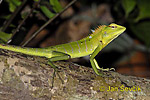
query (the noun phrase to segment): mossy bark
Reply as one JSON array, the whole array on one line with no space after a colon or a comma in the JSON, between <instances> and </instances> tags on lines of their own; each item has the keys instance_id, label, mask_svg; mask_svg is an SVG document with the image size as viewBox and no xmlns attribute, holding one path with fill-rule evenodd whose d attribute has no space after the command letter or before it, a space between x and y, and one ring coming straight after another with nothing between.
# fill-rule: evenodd
<instances>
[{"instance_id":1,"label":"mossy bark","mask_svg":"<svg viewBox=\"0 0 150 100\"><path fill-rule=\"evenodd\" d=\"M53 82L53 76L54 70L47 64L47 60L46 58L36 57L25 55L18 53L16 53L5 50L0 49L0 100L108 100L112 99L129 100L148 100L150 97L150 80L148 79L130 76L127 76L119 74L115 72L103 72L103 76L98 76L93 72L92 68L90 68L74 64L69 65L69 63L60 61L55 63L55 65L59 66L58 71L55 76Z\"/></svg>"}]
</instances>

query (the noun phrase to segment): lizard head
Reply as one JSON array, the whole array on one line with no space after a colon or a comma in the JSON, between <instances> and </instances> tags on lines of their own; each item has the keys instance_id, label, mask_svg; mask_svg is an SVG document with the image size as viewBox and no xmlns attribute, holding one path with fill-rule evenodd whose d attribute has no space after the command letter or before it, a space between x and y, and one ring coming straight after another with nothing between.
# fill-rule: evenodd
<instances>
[{"instance_id":1,"label":"lizard head","mask_svg":"<svg viewBox=\"0 0 150 100\"><path fill-rule=\"evenodd\" d=\"M109 43L116 38L126 30L126 28L122 26L112 23L113 24L109 24L111 25L105 27L101 34L101 38L102 40L101 41L104 45L105 46Z\"/></svg>"}]
</instances>

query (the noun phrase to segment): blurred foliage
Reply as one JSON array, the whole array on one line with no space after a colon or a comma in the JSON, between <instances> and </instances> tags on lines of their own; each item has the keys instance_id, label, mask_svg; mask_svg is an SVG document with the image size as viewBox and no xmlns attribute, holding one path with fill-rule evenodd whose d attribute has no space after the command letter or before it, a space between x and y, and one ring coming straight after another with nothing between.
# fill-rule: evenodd
<instances>
[{"instance_id":1,"label":"blurred foliage","mask_svg":"<svg viewBox=\"0 0 150 100\"><path fill-rule=\"evenodd\" d=\"M46 4L53 7L52 8L54 12L51 11L50 9L48 9L48 7L44 5L41 5L40 8L45 15L45 16L47 16L48 18L52 18L53 16L55 16L55 13L58 13L63 10L62 6L61 6L60 2L58 0L49 0L49 2L48 1L41 1ZM54 12L56 12L54 13Z\"/></svg>"},{"instance_id":2,"label":"blurred foliage","mask_svg":"<svg viewBox=\"0 0 150 100\"><path fill-rule=\"evenodd\" d=\"M137 37L143 41L148 48L150 45L150 22L147 21L143 21L137 24L136 23L130 24L130 27L133 32L134 33L135 33Z\"/></svg>"},{"instance_id":3,"label":"blurred foliage","mask_svg":"<svg viewBox=\"0 0 150 100\"><path fill-rule=\"evenodd\" d=\"M121 4L124 10L126 18L126 22L131 30L140 40L144 42L144 43L148 48L150 45L150 27L149 29L150 25L150 0L122 0ZM119 10L119 5L118 8ZM119 11L118 13L120 13Z\"/></svg>"},{"instance_id":4,"label":"blurred foliage","mask_svg":"<svg viewBox=\"0 0 150 100\"><path fill-rule=\"evenodd\" d=\"M17 7L21 5L21 1L19 0L6 0L6 2L7 2L9 6L9 10L10 12L14 12Z\"/></svg>"},{"instance_id":5,"label":"blurred foliage","mask_svg":"<svg viewBox=\"0 0 150 100\"><path fill-rule=\"evenodd\" d=\"M147 18L150 18L150 0L138 0L137 5L137 6L139 9L139 14L137 18L134 20L137 22L140 20Z\"/></svg>"},{"instance_id":6,"label":"blurred foliage","mask_svg":"<svg viewBox=\"0 0 150 100\"><path fill-rule=\"evenodd\" d=\"M50 4L51 5L52 5L54 11L58 13L61 11L63 10L61 9L63 9L61 5L58 1L59 0L49 0Z\"/></svg>"},{"instance_id":7,"label":"blurred foliage","mask_svg":"<svg viewBox=\"0 0 150 100\"><path fill-rule=\"evenodd\" d=\"M122 5L125 11L125 16L128 17L128 16L135 7L136 5L136 0L122 0Z\"/></svg>"},{"instance_id":8,"label":"blurred foliage","mask_svg":"<svg viewBox=\"0 0 150 100\"><path fill-rule=\"evenodd\" d=\"M20 12L17 16L20 14L21 18L24 19L30 12L32 8L34 8L34 6L38 4L39 1L40 1L39 6L37 6L34 10L35 15L36 14L40 12L42 12L44 16L48 17L46 18L51 18L55 16L56 13L58 13L63 10L63 8L58 0L30 0L32 1L30 3L32 4L30 8L28 3L26 7L28 8L22 10L21 13ZM8 9L10 13L4 14L1 15L0 18L4 20L6 21L4 23L8 22L13 15L16 11L16 10L20 5L21 7L21 3L24 1L22 0L5 0L4 2L8 5ZM17 26L15 24L11 23L10 22L9 28L13 28L10 32L6 33L8 32L2 32L1 30L0 36L0 40L4 41L2 42L7 42L14 31ZM0 27L0 31L1 29L2 31L5 24L4 25ZM2 37L3 36L5 37Z\"/></svg>"},{"instance_id":9,"label":"blurred foliage","mask_svg":"<svg viewBox=\"0 0 150 100\"><path fill-rule=\"evenodd\" d=\"M46 16L49 18L51 18L56 15L50 11L46 6L42 6L42 4L40 7L42 11L45 15Z\"/></svg>"},{"instance_id":10,"label":"blurred foliage","mask_svg":"<svg viewBox=\"0 0 150 100\"><path fill-rule=\"evenodd\" d=\"M150 1L148 0L122 0L122 4L123 8L125 11L126 17L130 17L129 16L130 13L134 13L135 8L136 9L140 10L138 12L138 16L135 17L137 18L133 20L136 22L137 22L141 20L146 18L150 18L150 8L149 4L150 6Z\"/></svg>"},{"instance_id":11,"label":"blurred foliage","mask_svg":"<svg viewBox=\"0 0 150 100\"><path fill-rule=\"evenodd\" d=\"M6 43L7 42L10 37L11 39L12 34L10 34L0 31L0 42L2 43Z\"/></svg>"}]
</instances>

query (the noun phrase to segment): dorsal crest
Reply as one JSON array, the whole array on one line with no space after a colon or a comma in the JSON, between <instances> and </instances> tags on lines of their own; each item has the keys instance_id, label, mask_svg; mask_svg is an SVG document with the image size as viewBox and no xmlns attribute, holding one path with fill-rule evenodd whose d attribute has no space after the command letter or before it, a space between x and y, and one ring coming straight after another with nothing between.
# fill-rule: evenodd
<instances>
[{"instance_id":1,"label":"dorsal crest","mask_svg":"<svg viewBox=\"0 0 150 100\"><path fill-rule=\"evenodd\" d=\"M105 25L100 25L96 28L94 29L96 30L91 30L92 32L93 33L89 35L92 35L97 34L99 32L105 27L107 26Z\"/></svg>"},{"instance_id":2,"label":"dorsal crest","mask_svg":"<svg viewBox=\"0 0 150 100\"><path fill-rule=\"evenodd\" d=\"M100 25L94 30L96 31L92 34L94 34L101 31L105 26L106 28L106 25Z\"/></svg>"}]
</instances>

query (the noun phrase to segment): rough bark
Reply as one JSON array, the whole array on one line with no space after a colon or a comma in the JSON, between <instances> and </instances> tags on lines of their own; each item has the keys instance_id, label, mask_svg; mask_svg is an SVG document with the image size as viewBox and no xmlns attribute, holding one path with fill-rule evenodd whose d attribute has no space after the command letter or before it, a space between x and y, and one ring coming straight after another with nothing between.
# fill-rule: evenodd
<instances>
[{"instance_id":1,"label":"rough bark","mask_svg":"<svg viewBox=\"0 0 150 100\"><path fill-rule=\"evenodd\" d=\"M74 64L71 64L69 68L69 62L64 62L60 61L55 63L58 67L59 65L58 71L53 81L53 74L54 70L50 66L45 63L47 63L47 59L46 58L36 57L25 55L18 53L11 52L6 50L1 50L0 48L0 100L149 100L150 96L150 80L148 79L131 76L128 76L122 75L116 72L103 72L103 76L98 76L93 72L92 68L90 68ZM110 86L111 87L111 91L109 91ZM52 84L53 82L53 87L52 88Z\"/></svg>"}]
</instances>

